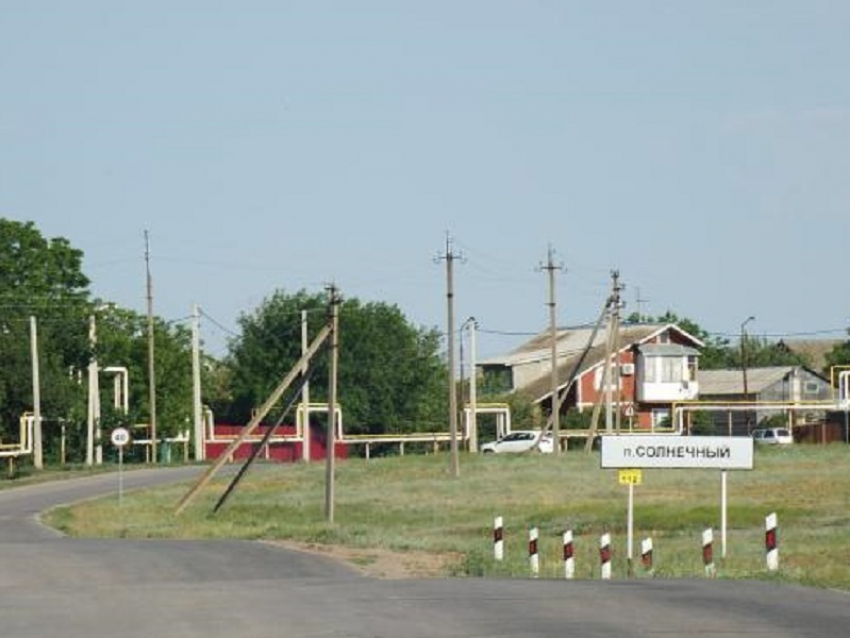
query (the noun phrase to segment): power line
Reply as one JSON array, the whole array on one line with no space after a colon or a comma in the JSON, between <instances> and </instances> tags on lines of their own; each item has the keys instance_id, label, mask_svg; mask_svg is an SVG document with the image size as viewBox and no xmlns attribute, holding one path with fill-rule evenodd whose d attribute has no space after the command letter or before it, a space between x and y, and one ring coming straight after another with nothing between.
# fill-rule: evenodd
<instances>
[{"instance_id":1,"label":"power line","mask_svg":"<svg viewBox=\"0 0 850 638\"><path fill-rule=\"evenodd\" d=\"M221 330L226 333L237 338L241 336L237 333L229 328L228 328L211 316L205 311L201 308L200 314Z\"/></svg>"},{"instance_id":2,"label":"power line","mask_svg":"<svg viewBox=\"0 0 850 638\"><path fill-rule=\"evenodd\" d=\"M752 335L752 337L773 338L801 337L814 336L821 336L825 335L847 333L847 328L841 329L823 330L799 332L777 333L763 333L759 335ZM740 338L740 332L729 333L725 332L712 332L708 331L707 334L711 336Z\"/></svg>"}]
</instances>

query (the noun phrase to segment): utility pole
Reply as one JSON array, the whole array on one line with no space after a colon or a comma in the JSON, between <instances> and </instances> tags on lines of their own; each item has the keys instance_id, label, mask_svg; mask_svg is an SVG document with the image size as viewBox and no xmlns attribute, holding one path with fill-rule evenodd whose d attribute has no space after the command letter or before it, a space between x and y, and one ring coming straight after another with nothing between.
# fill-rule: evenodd
<instances>
[{"instance_id":1,"label":"utility pole","mask_svg":"<svg viewBox=\"0 0 850 638\"><path fill-rule=\"evenodd\" d=\"M613 313L614 360L614 372L613 379L615 391L616 405L615 421L617 434L621 432L622 419L621 400L621 384L620 337L621 312L623 305L621 298L621 292L625 289L624 285L620 283L618 270L612 271L614 304Z\"/></svg>"},{"instance_id":2,"label":"utility pole","mask_svg":"<svg viewBox=\"0 0 850 638\"><path fill-rule=\"evenodd\" d=\"M749 316L741 325L741 341L740 345L741 351L743 386L743 394L745 403L749 401L748 379L747 372L747 365L748 367L746 344L747 338L746 327L748 323L755 320L755 316ZM745 424L748 436L750 434L751 420L750 410L745 410Z\"/></svg>"},{"instance_id":3,"label":"utility pole","mask_svg":"<svg viewBox=\"0 0 850 638\"><path fill-rule=\"evenodd\" d=\"M153 303L152 281L150 269L150 253L149 232L144 230L145 246L146 279L147 299L148 356L149 392L150 418L151 460L153 464L157 464L157 437L156 404L155 361L154 334Z\"/></svg>"},{"instance_id":4,"label":"utility pole","mask_svg":"<svg viewBox=\"0 0 850 638\"><path fill-rule=\"evenodd\" d=\"M551 406L553 437L553 450L555 455L559 455L561 450L560 429L560 405L557 353L557 318L556 299L555 272L563 268L559 265L554 264L554 249L549 245L546 265L541 265L540 269L548 272L550 329L551 367Z\"/></svg>"},{"instance_id":5,"label":"utility pole","mask_svg":"<svg viewBox=\"0 0 850 638\"><path fill-rule=\"evenodd\" d=\"M457 429L457 399L455 383L455 349L453 273L453 262L459 257L453 251L451 236L447 232L446 241L446 252L437 256L437 261L444 260L446 264L447 298L447 339L449 383L449 413L451 461L452 473L454 477L459 477L460 473L458 450Z\"/></svg>"},{"instance_id":6,"label":"utility pole","mask_svg":"<svg viewBox=\"0 0 850 638\"><path fill-rule=\"evenodd\" d=\"M33 435L33 457L34 467L39 470L43 469L43 453L40 384L36 317L31 315L30 320L32 367L33 399L33 416L34 420Z\"/></svg>"},{"instance_id":7,"label":"utility pole","mask_svg":"<svg viewBox=\"0 0 850 638\"><path fill-rule=\"evenodd\" d=\"M608 309L608 332L606 340L605 359L603 371L603 384L602 393L605 398L606 433L611 434L613 431L613 414L612 405L613 401L611 388L612 380L612 368L611 361L614 348L614 311L613 306Z\"/></svg>"},{"instance_id":8,"label":"utility pole","mask_svg":"<svg viewBox=\"0 0 850 638\"><path fill-rule=\"evenodd\" d=\"M469 442L470 450L473 454L478 452L477 400L477 382L476 369L477 361L476 344L477 322L474 317L469 317L470 341L470 382L469 389L470 413L470 425Z\"/></svg>"},{"instance_id":9,"label":"utility pole","mask_svg":"<svg viewBox=\"0 0 850 638\"><path fill-rule=\"evenodd\" d=\"M311 459L311 440L310 417L310 394L309 381L305 381L302 390L302 403L303 407L302 426L302 460L308 463ZM309 344L308 337L308 310L301 310L301 336L302 356L307 352ZM305 361L301 371L302 376L306 376L309 371L309 362Z\"/></svg>"},{"instance_id":10,"label":"utility pole","mask_svg":"<svg viewBox=\"0 0 850 638\"><path fill-rule=\"evenodd\" d=\"M618 433L620 427L619 392L619 319L621 304L620 294L624 288L619 282L619 271L615 270L611 272L612 282L612 292L610 297L609 322L609 331L606 348L604 373L603 378L606 407L606 430L609 434L614 431L613 388L616 383L618 389L617 396L618 411L617 409L616 423Z\"/></svg>"},{"instance_id":11,"label":"utility pole","mask_svg":"<svg viewBox=\"0 0 850 638\"><path fill-rule=\"evenodd\" d=\"M193 307L192 338L192 361L193 383L193 408L195 452L195 461L201 461L205 459L204 433L202 411L201 382L200 353L200 307L195 303Z\"/></svg>"},{"instance_id":12,"label":"utility pole","mask_svg":"<svg viewBox=\"0 0 850 638\"><path fill-rule=\"evenodd\" d=\"M336 428L337 389L339 337L339 300L338 288L332 283L329 287L330 321L331 325L329 355L330 355L329 376L328 421L328 428L326 462L326 521L332 524L334 520L334 487Z\"/></svg>"}]
</instances>

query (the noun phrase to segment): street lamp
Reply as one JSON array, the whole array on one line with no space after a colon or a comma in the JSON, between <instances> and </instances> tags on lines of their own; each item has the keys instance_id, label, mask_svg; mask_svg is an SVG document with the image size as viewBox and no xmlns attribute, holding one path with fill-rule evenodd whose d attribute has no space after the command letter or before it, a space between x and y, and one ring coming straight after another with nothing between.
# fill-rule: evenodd
<instances>
[{"instance_id":1,"label":"street lamp","mask_svg":"<svg viewBox=\"0 0 850 638\"><path fill-rule=\"evenodd\" d=\"M474 317L470 317L461 325L461 337L460 341L461 349L461 387L463 387L464 376L463 371L463 339L462 334L464 330L469 329L470 339L470 368L469 391L469 420L465 421L465 425L468 429L468 436L469 448L472 453L478 452L477 429L477 390L476 367L477 363L476 358L476 331L479 325Z\"/></svg>"},{"instance_id":2,"label":"street lamp","mask_svg":"<svg viewBox=\"0 0 850 638\"><path fill-rule=\"evenodd\" d=\"M755 316L749 316L741 325L741 336L740 340L743 386L743 391L744 401L748 401L749 397L747 371L746 332L746 325L750 322L755 320ZM749 411L745 411L745 423L748 435L750 432L750 424L751 424Z\"/></svg>"}]
</instances>

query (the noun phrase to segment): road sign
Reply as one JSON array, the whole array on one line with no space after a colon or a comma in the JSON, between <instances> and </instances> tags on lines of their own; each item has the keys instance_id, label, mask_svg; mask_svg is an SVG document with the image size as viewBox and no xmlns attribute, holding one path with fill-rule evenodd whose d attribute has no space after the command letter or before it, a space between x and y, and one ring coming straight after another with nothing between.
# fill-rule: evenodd
<instances>
[{"instance_id":1,"label":"road sign","mask_svg":"<svg viewBox=\"0 0 850 638\"><path fill-rule=\"evenodd\" d=\"M125 446L129 443L130 439L130 434L127 429L122 427L118 427L113 430L111 434L111 441L114 446L121 448Z\"/></svg>"},{"instance_id":2,"label":"road sign","mask_svg":"<svg viewBox=\"0 0 850 638\"><path fill-rule=\"evenodd\" d=\"M627 468L732 469L753 469L753 440L749 437L685 436L678 435L607 435L602 437L601 454L601 468Z\"/></svg>"},{"instance_id":3,"label":"road sign","mask_svg":"<svg viewBox=\"0 0 850 638\"><path fill-rule=\"evenodd\" d=\"M620 469L618 472L618 480L620 485L642 485L642 469Z\"/></svg>"}]
</instances>

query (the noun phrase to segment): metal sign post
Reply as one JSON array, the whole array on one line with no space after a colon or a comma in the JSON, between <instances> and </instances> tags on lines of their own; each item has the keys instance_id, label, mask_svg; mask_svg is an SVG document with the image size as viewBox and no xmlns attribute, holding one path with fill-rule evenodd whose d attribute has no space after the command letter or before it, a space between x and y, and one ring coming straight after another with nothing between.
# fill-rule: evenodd
<instances>
[{"instance_id":1,"label":"metal sign post","mask_svg":"<svg viewBox=\"0 0 850 638\"><path fill-rule=\"evenodd\" d=\"M632 486L640 483L640 468L663 469L721 469L721 557L725 559L727 552L728 504L727 470L753 470L754 458L753 440L749 437L696 436L664 435L641 435L602 436L600 460L602 468L619 469L619 484ZM629 565L630 569L632 560L631 509L632 495L630 491Z\"/></svg>"},{"instance_id":2,"label":"metal sign post","mask_svg":"<svg viewBox=\"0 0 850 638\"><path fill-rule=\"evenodd\" d=\"M728 502L727 479L727 470L721 470L721 559L725 559L727 554L727 538Z\"/></svg>"},{"instance_id":3,"label":"metal sign post","mask_svg":"<svg viewBox=\"0 0 850 638\"><path fill-rule=\"evenodd\" d=\"M619 484L628 486L628 502L627 525L627 573L630 578L633 574L634 516L634 486L642 484L642 471L639 469L621 469L618 473L618 480Z\"/></svg>"},{"instance_id":4,"label":"metal sign post","mask_svg":"<svg viewBox=\"0 0 850 638\"><path fill-rule=\"evenodd\" d=\"M112 431L111 436L111 441L118 451L118 498L119 508L122 504L123 496L123 448L129 443L130 437L129 431L125 428L119 427Z\"/></svg>"}]
</instances>

